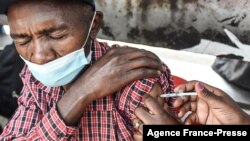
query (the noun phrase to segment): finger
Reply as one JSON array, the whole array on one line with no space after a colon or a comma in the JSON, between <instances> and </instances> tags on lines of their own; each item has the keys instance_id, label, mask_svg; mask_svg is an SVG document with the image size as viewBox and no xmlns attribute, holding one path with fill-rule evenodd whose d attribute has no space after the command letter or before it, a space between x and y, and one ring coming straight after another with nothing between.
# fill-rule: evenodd
<instances>
[{"instance_id":1,"label":"finger","mask_svg":"<svg viewBox=\"0 0 250 141\"><path fill-rule=\"evenodd\" d=\"M135 141L142 141L143 137L142 134L136 133L134 133L134 137L133 135Z\"/></svg>"},{"instance_id":2,"label":"finger","mask_svg":"<svg viewBox=\"0 0 250 141\"><path fill-rule=\"evenodd\" d=\"M195 96L181 96L183 97L179 97L174 101L173 106L173 108L177 108L182 106L184 104L188 102L197 102L197 98L199 97Z\"/></svg>"},{"instance_id":3,"label":"finger","mask_svg":"<svg viewBox=\"0 0 250 141\"><path fill-rule=\"evenodd\" d=\"M139 131L142 135L143 133L143 124L140 124L139 129Z\"/></svg>"},{"instance_id":4,"label":"finger","mask_svg":"<svg viewBox=\"0 0 250 141\"><path fill-rule=\"evenodd\" d=\"M195 85L196 92L197 92L199 97L211 106L215 106L217 104L215 103L220 103L221 98L212 92L207 89L203 83L199 82Z\"/></svg>"},{"instance_id":5,"label":"finger","mask_svg":"<svg viewBox=\"0 0 250 141\"><path fill-rule=\"evenodd\" d=\"M142 57L145 57L146 56L159 62L161 62L158 56L155 54L149 51L145 50L141 50L143 49L139 50L136 50L128 56L128 59L131 60Z\"/></svg>"},{"instance_id":6,"label":"finger","mask_svg":"<svg viewBox=\"0 0 250 141\"><path fill-rule=\"evenodd\" d=\"M113 44L115 45L112 45L110 49L108 50L107 54L110 55L114 55L114 53L117 55L125 54L134 52L139 50L141 49L129 47L128 46L124 47L126 46L121 46L117 44Z\"/></svg>"},{"instance_id":7,"label":"finger","mask_svg":"<svg viewBox=\"0 0 250 141\"><path fill-rule=\"evenodd\" d=\"M155 60L151 58L144 56L146 57L141 57L136 59L127 61L123 60L121 61L123 62L119 62L121 69L131 70L141 68L147 68L156 69L162 71L163 71L163 69L162 64Z\"/></svg>"},{"instance_id":8,"label":"finger","mask_svg":"<svg viewBox=\"0 0 250 141\"><path fill-rule=\"evenodd\" d=\"M164 103L164 110L171 113L171 108L173 107L169 107L167 103Z\"/></svg>"},{"instance_id":9,"label":"finger","mask_svg":"<svg viewBox=\"0 0 250 141\"><path fill-rule=\"evenodd\" d=\"M163 107L159 104L157 100L152 97L148 95L146 97L146 94L143 98L143 100L145 104L145 105L152 113L153 114L163 114L164 112L164 111Z\"/></svg>"},{"instance_id":10,"label":"finger","mask_svg":"<svg viewBox=\"0 0 250 141\"><path fill-rule=\"evenodd\" d=\"M139 119L135 119L132 121L134 129L139 132L142 133L143 131L142 132L143 128L142 130L143 122Z\"/></svg>"},{"instance_id":11,"label":"finger","mask_svg":"<svg viewBox=\"0 0 250 141\"><path fill-rule=\"evenodd\" d=\"M145 124L151 124L155 121L154 120L151 116L152 116L149 112L148 114L148 110L147 112L144 108L140 107L135 110L135 115Z\"/></svg>"},{"instance_id":12,"label":"finger","mask_svg":"<svg viewBox=\"0 0 250 141\"><path fill-rule=\"evenodd\" d=\"M128 47L125 48L118 45L114 45L115 47L109 50L107 54L110 56L114 57L115 56L122 56L122 55L126 57L123 57L125 61L126 60L132 60L136 58L144 57L148 57L157 61L160 63L161 63L161 62L158 56L153 53L152 52L141 49Z\"/></svg>"},{"instance_id":13,"label":"finger","mask_svg":"<svg viewBox=\"0 0 250 141\"><path fill-rule=\"evenodd\" d=\"M175 100L173 104L173 108L176 108L181 106L185 103L191 100L191 97L189 96L182 96L184 97L179 97Z\"/></svg>"},{"instance_id":14,"label":"finger","mask_svg":"<svg viewBox=\"0 0 250 141\"><path fill-rule=\"evenodd\" d=\"M201 82L197 82L196 86L197 85L202 84L200 85L204 85L205 88L212 93L218 96L220 96L224 95L224 92L221 90L212 86ZM199 83L199 84L198 84L198 83Z\"/></svg>"},{"instance_id":15,"label":"finger","mask_svg":"<svg viewBox=\"0 0 250 141\"><path fill-rule=\"evenodd\" d=\"M172 107L169 107L166 103L164 106L164 109L169 116L170 117L171 117L177 120L181 123L180 118L176 115L178 114L173 113L173 112L171 108Z\"/></svg>"},{"instance_id":16,"label":"finger","mask_svg":"<svg viewBox=\"0 0 250 141\"><path fill-rule=\"evenodd\" d=\"M115 45L112 45L110 49L109 48L108 52L111 52L112 55L112 51L114 51L118 54L131 53L137 51L142 51L142 49L137 48L133 47L125 46L127 45L123 46L117 44L113 44Z\"/></svg>"},{"instance_id":17,"label":"finger","mask_svg":"<svg viewBox=\"0 0 250 141\"><path fill-rule=\"evenodd\" d=\"M188 92L196 90L195 89L195 84L198 82L196 81L191 81L187 82L178 86L174 89L174 92L177 93L181 91L184 92Z\"/></svg>"},{"instance_id":18,"label":"finger","mask_svg":"<svg viewBox=\"0 0 250 141\"><path fill-rule=\"evenodd\" d=\"M154 85L150 93L149 94L150 96L157 100L157 101L161 107L163 107L165 102L165 99L159 96L164 92L162 92L161 85L158 83L154 84Z\"/></svg>"},{"instance_id":19,"label":"finger","mask_svg":"<svg viewBox=\"0 0 250 141\"><path fill-rule=\"evenodd\" d=\"M212 86L208 84L201 82L197 81L193 80L195 81L190 81L180 85L176 87L174 91L177 93L181 91L184 92L195 91L195 85L198 83L202 83L210 92L214 92L214 94L218 95L222 95L220 94L225 93L219 89Z\"/></svg>"},{"instance_id":20,"label":"finger","mask_svg":"<svg viewBox=\"0 0 250 141\"><path fill-rule=\"evenodd\" d=\"M194 113L193 113L189 115L185 120L184 124L187 125L192 125L194 123L199 123L199 120L196 114Z\"/></svg>"},{"instance_id":21,"label":"finger","mask_svg":"<svg viewBox=\"0 0 250 141\"><path fill-rule=\"evenodd\" d=\"M124 74L117 76L117 81L118 83L127 84L132 82L135 81L142 79L149 78L155 78L160 76L161 74L162 73L158 70L147 68L139 68L141 69L137 69L125 72Z\"/></svg>"},{"instance_id":22,"label":"finger","mask_svg":"<svg viewBox=\"0 0 250 141\"><path fill-rule=\"evenodd\" d=\"M121 56L125 56L121 59L119 60L123 60L127 61L128 60L127 57L131 55L131 54L137 52L137 53L139 52L143 52L140 49L128 47L124 48L119 45L113 45L102 58L106 58L107 61L109 61L114 58L116 57L121 58Z\"/></svg>"},{"instance_id":23,"label":"finger","mask_svg":"<svg viewBox=\"0 0 250 141\"><path fill-rule=\"evenodd\" d=\"M180 107L178 115L178 117L183 118L181 117L185 116L186 113L190 111L195 112L197 107L196 104L196 102L187 102L189 103L185 103L182 107Z\"/></svg>"},{"instance_id":24,"label":"finger","mask_svg":"<svg viewBox=\"0 0 250 141\"><path fill-rule=\"evenodd\" d=\"M161 107L164 107L165 101L164 103L164 99L159 96L158 95L157 100L158 102Z\"/></svg>"}]
</instances>

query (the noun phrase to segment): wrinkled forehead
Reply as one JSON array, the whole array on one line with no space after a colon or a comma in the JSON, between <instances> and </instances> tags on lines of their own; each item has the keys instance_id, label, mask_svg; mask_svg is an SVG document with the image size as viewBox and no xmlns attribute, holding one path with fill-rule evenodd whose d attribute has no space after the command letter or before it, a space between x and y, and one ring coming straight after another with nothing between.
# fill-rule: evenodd
<instances>
[{"instance_id":1,"label":"wrinkled forehead","mask_svg":"<svg viewBox=\"0 0 250 141\"><path fill-rule=\"evenodd\" d=\"M34 1L29 2L29 0L28 0L23 3L16 3L11 5L8 10L8 22L10 27L11 33L15 32L16 33L40 33L38 32L43 31L46 29L54 29L63 26L68 29L70 30L74 30L78 28L87 28L90 19L88 14L82 14L83 10L82 12L83 7L81 6L76 5L72 11L72 6L68 5L57 5L46 2L38 1L34 2ZM91 9L91 7L90 7L86 9ZM68 6L66 7L61 7L63 6ZM69 6L71 8L66 8Z\"/></svg>"},{"instance_id":2,"label":"wrinkled forehead","mask_svg":"<svg viewBox=\"0 0 250 141\"><path fill-rule=\"evenodd\" d=\"M38 32L48 28L56 27L60 25L67 25L67 27L73 28L73 24L70 24L69 21L77 21L71 16L66 16L63 14L61 9L50 5L46 3L36 3L30 2L32 3L17 3L10 6L8 10L8 21L10 28L12 34L14 32L21 33Z\"/></svg>"},{"instance_id":3,"label":"wrinkled forehead","mask_svg":"<svg viewBox=\"0 0 250 141\"><path fill-rule=\"evenodd\" d=\"M21 18L28 17L33 18L31 17L35 15L42 18L44 14L46 15L48 15L44 13L50 13L54 15L55 16L57 16L52 13L56 13L59 17L60 12L62 12L62 8L59 8L59 7L52 4L48 2L42 1L38 1L24 0L26 1L18 2L14 3L9 6L8 10L7 15L9 22L14 20L17 21Z\"/></svg>"},{"instance_id":4,"label":"wrinkled forehead","mask_svg":"<svg viewBox=\"0 0 250 141\"><path fill-rule=\"evenodd\" d=\"M82 4L71 2L71 0L66 2L63 1L65 0L58 1L60 0L19 0L18 2L12 3L9 7L7 12L7 16L9 17L9 13L17 13L14 15L19 15L19 13L25 12L29 14L38 13L42 13L47 12L56 13L60 14L74 16L72 17L78 16L78 15L80 11L80 15L84 14L85 15L86 13L89 14L89 10L91 10L91 6L87 5L84 3ZM31 12L33 12L32 13L28 13Z\"/></svg>"},{"instance_id":5,"label":"wrinkled forehead","mask_svg":"<svg viewBox=\"0 0 250 141\"><path fill-rule=\"evenodd\" d=\"M24 9L25 7L27 11L31 9L33 9L31 10L38 9L36 10L37 12L44 10L50 10L50 11L52 10L63 9L62 7L63 5L67 5L68 7L72 7L72 5L63 4L62 2L57 1L57 2L54 0L21 0L14 2L9 5L7 11L7 15L10 12L17 10Z\"/></svg>"},{"instance_id":6,"label":"wrinkled forehead","mask_svg":"<svg viewBox=\"0 0 250 141\"><path fill-rule=\"evenodd\" d=\"M62 17L65 19L63 20L72 20L72 18L77 17L77 19L80 14L82 17L82 13L85 9L86 8L81 5L80 5L72 3L61 3L59 2L55 3L54 1L46 0L23 0L25 1L21 1L14 3L13 3L9 6L7 15L9 21L14 19L18 19L20 17L25 17L26 15L32 17L33 15L37 15L43 17L44 17L43 14L48 13L53 14L51 15L56 16L53 18Z\"/></svg>"}]
</instances>

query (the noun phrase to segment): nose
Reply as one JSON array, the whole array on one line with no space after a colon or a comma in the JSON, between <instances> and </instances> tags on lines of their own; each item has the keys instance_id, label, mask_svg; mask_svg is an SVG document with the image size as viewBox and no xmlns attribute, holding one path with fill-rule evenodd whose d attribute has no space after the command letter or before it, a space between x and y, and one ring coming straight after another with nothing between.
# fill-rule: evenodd
<instances>
[{"instance_id":1,"label":"nose","mask_svg":"<svg viewBox=\"0 0 250 141\"><path fill-rule=\"evenodd\" d=\"M42 41L44 42L38 40L33 42L33 45L30 50L30 61L36 64L43 65L41 64L45 64L55 59L55 55L54 54L51 46L45 41Z\"/></svg>"}]
</instances>

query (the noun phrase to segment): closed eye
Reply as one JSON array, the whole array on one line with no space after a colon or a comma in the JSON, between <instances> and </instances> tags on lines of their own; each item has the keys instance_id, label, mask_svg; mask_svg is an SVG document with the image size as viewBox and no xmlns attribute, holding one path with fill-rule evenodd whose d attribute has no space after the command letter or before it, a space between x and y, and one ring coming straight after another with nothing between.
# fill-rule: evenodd
<instances>
[{"instance_id":1,"label":"closed eye","mask_svg":"<svg viewBox=\"0 0 250 141\"><path fill-rule=\"evenodd\" d=\"M21 46L23 46L27 44L32 40L30 39L14 39L15 44Z\"/></svg>"},{"instance_id":2,"label":"closed eye","mask_svg":"<svg viewBox=\"0 0 250 141\"><path fill-rule=\"evenodd\" d=\"M46 32L46 36L52 39L56 39L57 40L62 39L68 35L67 32L67 30L53 30L55 31L50 31Z\"/></svg>"},{"instance_id":3,"label":"closed eye","mask_svg":"<svg viewBox=\"0 0 250 141\"><path fill-rule=\"evenodd\" d=\"M26 44L32 40L32 37L31 37L26 34L19 34L11 33L11 37L12 37L16 45L21 45L21 46Z\"/></svg>"},{"instance_id":4,"label":"closed eye","mask_svg":"<svg viewBox=\"0 0 250 141\"><path fill-rule=\"evenodd\" d=\"M48 38L59 40L59 39L63 39L63 38L67 36L65 34L59 35L57 35L53 34L55 35L52 34L47 36L50 37Z\"/></svg>"}]
</instances>

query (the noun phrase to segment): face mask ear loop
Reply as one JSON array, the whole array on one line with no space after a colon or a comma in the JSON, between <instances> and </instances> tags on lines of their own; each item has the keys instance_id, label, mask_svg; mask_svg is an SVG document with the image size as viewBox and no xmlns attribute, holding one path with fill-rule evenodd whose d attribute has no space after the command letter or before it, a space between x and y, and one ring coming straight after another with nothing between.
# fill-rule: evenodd
<instances>
[{"instance_id":1,"label":"face mask ear loop","mask_svg":"<svg viewBox=\"0 0 250 141\"><path fill-rule=\"evenodd\" d=\"M92 52L91 48L92 50L93 41L91 39L90 43L91 41L90 46L90 50L88 55L87 58L88 63L90 63L92 58Z\"/></svg>"},{"instance_id":2,"label":"face mask ear loop","mask_svg":"<svg viewBox=\"0 0 250 141\"><path fill-rule=\"evenodd\" d=\"M83 47L82 45L82 50L84 48L87 42L92 28L96 15L96 11L95 10L94 15L92 19L90 27L88 32L87 37L85 41ZM91 45L92 47L92 42Z\"/></svg>"}]
</instances>

